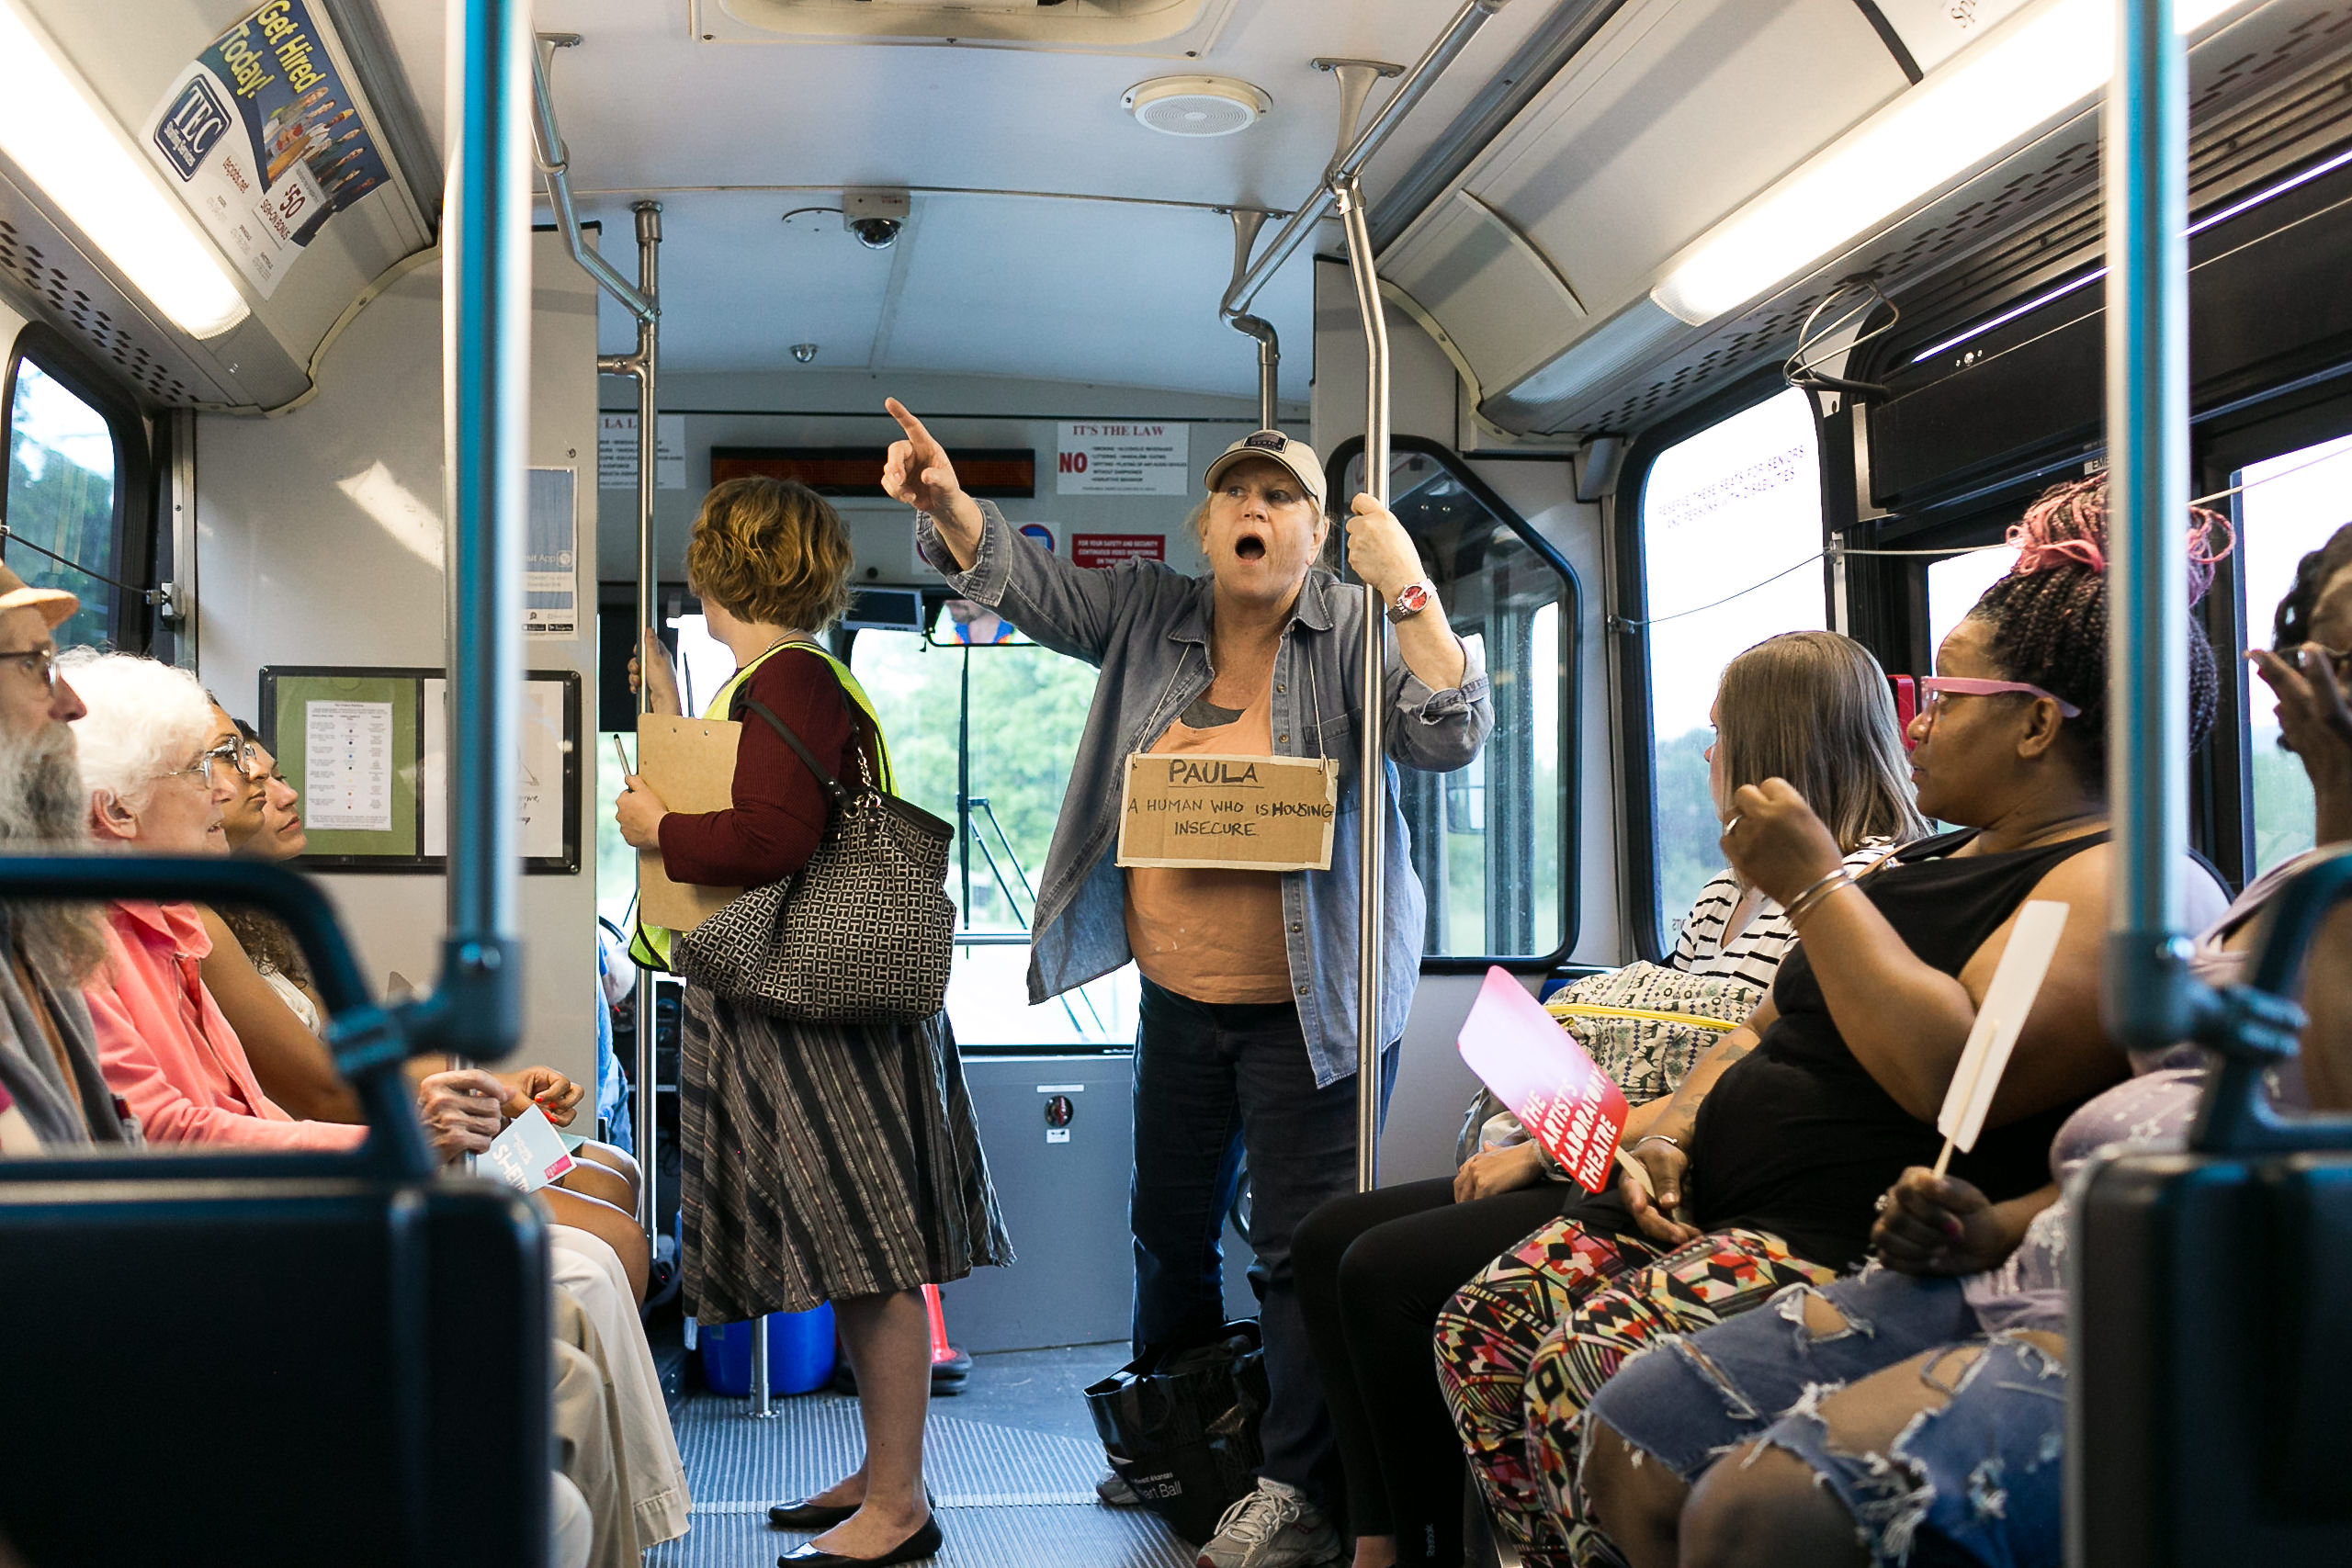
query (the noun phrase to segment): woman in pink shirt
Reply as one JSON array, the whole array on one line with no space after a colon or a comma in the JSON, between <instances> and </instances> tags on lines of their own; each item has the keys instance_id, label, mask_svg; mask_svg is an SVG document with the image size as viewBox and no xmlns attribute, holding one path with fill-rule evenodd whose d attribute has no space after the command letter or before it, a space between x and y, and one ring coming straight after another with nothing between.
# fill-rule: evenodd
<instances>
[{"instance_id":1,"label":"woman in pink shirt","mask_svg":"<svg viewBox=\"0 0 2352 1568\"><path fill-rule=\"evenodd\" d=\"M202 982L198 968L212 944L194 905L122 900L107 908L107 962L85 987L104 1075L155 1145L194 1143L288 1149L349 1149L365 1140L365 1126L294 1119L262 1091L243 1046ZM180 855L225 854L222 811L228 790L209 766L212 705L188 672L133 655L84 655L63 660L89 711L74 724L94 838L107 849ZM431 1141L444 1153L482 1151L500 1130L503 1086L478 1070L433 1075L423 1085L419 1108Z\"/></svg>"}]
</instances>

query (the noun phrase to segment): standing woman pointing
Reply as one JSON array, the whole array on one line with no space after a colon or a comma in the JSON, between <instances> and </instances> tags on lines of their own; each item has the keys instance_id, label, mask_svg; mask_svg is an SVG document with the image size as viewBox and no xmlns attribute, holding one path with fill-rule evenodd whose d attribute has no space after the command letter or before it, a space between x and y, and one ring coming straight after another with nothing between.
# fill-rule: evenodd
<instances>
[{"instance_id":1,"label":"standing woman pointing","mask_svg":"<svg viewBox=\"0 0 2352 1568\"><path fill-rule=\"evenodd\" d=\"M1200 1560L1213 1568L1276 1568L1332 1556L1338 1541L1316 1498L1333 1443L1291 1274L1290 1236L1307 1212L1354 1186L1356 1130L1359 767L1363 596L1314 564L1329 535L1322 471L1312 448L1269 429L1239 440L1211 462L1193 524L1209 571L1189 578L1150 560L1081 570L1017 535L995 508L962 492L947 453L895 400L886 406L905 431L886 463L884 490L916 509L918 547L960 595L990 607L1037 642L1102 670L1039 887L1028 986L1034 1004L1135 961L1144 976L1135 1075L1136 1167L1131 1191L1136 1353L1214 1338L1224 1320L1219 1235L1246 1158L1252 1193L1250 1229L1271 1402L1262 1420L1261 1485L1230 1509ZM1301 872L1119 867L1116 855L1122 777L1129 755L1192 752L1335 761L1339 793L1329 870ZM1402 525L1362 494L1347 525L1349 563L1385 604L1396 632L1382 680L1390 763L1448 772L1472 761L1494 719L1480 660L1453 632ZM1381 822L1389 869L1380 912L1380 1032L1387 1079L1418 978L1425 908L1393 784Z\"/></svg>"},{"instance_id":2,"label":"standing woman pointing","mask_svg":"<svg viewBox=\"0 0 2352 1568\"><path fill-rule=\"evenodd\" d=\"M917 1561L942 1545L921 1480L930 1382L928 1325L920 1287L1012 1260L952 1034L944 1011L918 1023L820 1023L788 1021L691 982L685 988L681 1058L682 1224L684 1306L704 1325L737 1322L831 1302L857 1381L866 1456L857 1472L815 1497L770 1509L774 1526L828 1532L779 1560L817 1568ZM855 679L816 638L844 609L853 555L842 524L829 503L799 483L752 477L722 482L706 496L686 548L686 571L714 635L737 660L704 717L744 717L729 810L673 813L635 776L616 806L619 829L632 847L659 850L673 880L707 886L763 887L802 870L825 837L833 810L811 770L889 783L888 755L876 719ZM647 634L652 711L676 715L681 707L667 660ZM810 760L799 757L761 710L790 728Z\"/></svg>"}]
</instances>

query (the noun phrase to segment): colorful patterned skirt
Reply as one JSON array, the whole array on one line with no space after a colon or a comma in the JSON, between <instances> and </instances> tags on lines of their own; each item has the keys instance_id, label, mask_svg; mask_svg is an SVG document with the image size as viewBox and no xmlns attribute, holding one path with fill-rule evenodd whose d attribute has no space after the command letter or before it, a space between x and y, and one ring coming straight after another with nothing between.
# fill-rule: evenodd
<instances>
[{"instance_id":1,"label":"colorful patterned skirt","mask_svg":"<svg viewBox=\"0 0 2352 1568\"><path fill-rule=\"evenodd\" d=\"M1577 1472L1585 1407L1625 1358L1668 1334L1694 1332L1761 1303L1785 1285L1828 1282L1836 1273L1796 1258L1777 1236L1739 1229L1706 1235L1668 1253L1643 1240L1592 1231L1566 1217L1540 1228L1452 1297L1436 1320L1438 1377L1477 1485L1500 1530L1518 1547L1525 1568L1583 1568L1623 1562L1612 1543L1589 1524Z\"/></svg>"}]
</instances>

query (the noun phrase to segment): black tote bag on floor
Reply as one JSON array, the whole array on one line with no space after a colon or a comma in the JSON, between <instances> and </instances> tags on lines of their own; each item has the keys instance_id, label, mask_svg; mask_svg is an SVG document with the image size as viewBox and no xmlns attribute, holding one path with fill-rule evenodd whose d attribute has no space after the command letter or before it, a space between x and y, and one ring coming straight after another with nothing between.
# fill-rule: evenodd
<instances>
[{"instance_id":1,"label":"black tote bag on floor","mask_svg":"<svg viewBox=\"0 0 2352 1568\"><path fill-rule=\"evenodd\" d=\"M1210 1539L1224 1510L1255 1486L1254 1472L1261 1458L1258 1426L1269 1397L1257 1323L1232 1323L1216 1342L1140 1359L1085 1390L1085 1396L1112 1469L1182 1538L1196 1544Z\"/></svg>"}]
</instances>

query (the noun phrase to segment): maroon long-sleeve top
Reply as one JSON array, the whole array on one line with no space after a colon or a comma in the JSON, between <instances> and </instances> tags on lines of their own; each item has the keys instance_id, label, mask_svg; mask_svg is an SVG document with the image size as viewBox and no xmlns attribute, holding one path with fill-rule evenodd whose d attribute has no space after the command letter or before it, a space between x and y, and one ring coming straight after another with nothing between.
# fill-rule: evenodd
<instances>
[{"instance_id":1,"label":"maroon long-sleeve top","mask_svg":"<svg viewBox=\"0 0 2352 1568\"><path fill-rule=\"evenodd\" d=\"M808 769L776 731L739 699L733 716L743 723L732 785L732 809L705 813L668 812L660 821L659 840L666 873L675 881L708 886L757 886L774 883L805 866L821 840L831 804ZM753 671L744 689L794 731L820 766L848 785L857 777L850 704L829 666L816 654L788 649L773 655Z\"/></svg>"}]
</instances>

